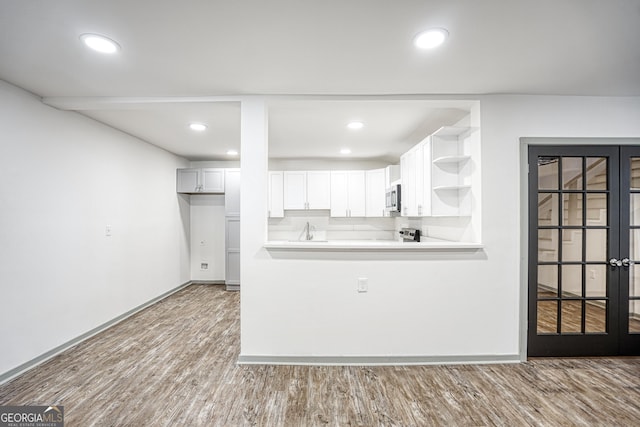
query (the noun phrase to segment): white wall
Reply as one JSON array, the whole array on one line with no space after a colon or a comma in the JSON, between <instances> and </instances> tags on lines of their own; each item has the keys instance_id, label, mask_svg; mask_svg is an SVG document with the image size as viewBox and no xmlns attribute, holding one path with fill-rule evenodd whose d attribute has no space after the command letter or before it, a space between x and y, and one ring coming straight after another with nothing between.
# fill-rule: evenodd
<instances>
[{"instance_id":1,"label":"white wall","mask_svg":"<svg viewBox=\"0 0 640 427\"><path fill-rule=\"evenodd\" d=\"M225 279L225 195L190 195L191 253L191 279L198 281L220 281ZM207 269L202 269L202 263L207 263Z\"/></svg>"},{"instance_id":2,"label":"white wall","mask_svg":"<svg viewBox=\"0 0 640 427\"><path fill-rule=\"evenodd\" d=\"M403 253L371 254L346 253L333 254L268 252L260 246L266 235L266 172L265 161L267 141L255 135L243 139L243 170L251 171L250 176L243 174L242 200L256 200L255 209L243 214L243 237L241 314L242 318L241 361L276 361L280 358L350 357L363 359L367 356L465 358L472 360L518 359L522 354L523 311L521 295L525 288L526 252L522 251L522 227L526 225L526 213L521 202L522 192L521 137L640 137L640 98L501 96L481 96L482 158L482 238L486 248L480 252ZM369 293L356 293L357 277L369 278ZM258 120L254 130L265 128L259 118L243 115L243 129L252 129L251 120Z\"/></svg>"},{"instance_id":3,"label":"white wall","mask_svg":"<svg viewBox=\"0 0 640 427\"><path fill-rule=\"evenodd\" d=\"M0 316L0 374L9 371L174 288L189 280L189 213L187 201L175 194L175 168L189 166L187 161L76 113L60 111L44 105L39 99L0 80L0 282L2 297ZM105 237L105 225L112 225L112 236Z\"/></svg>"}]
</instances>

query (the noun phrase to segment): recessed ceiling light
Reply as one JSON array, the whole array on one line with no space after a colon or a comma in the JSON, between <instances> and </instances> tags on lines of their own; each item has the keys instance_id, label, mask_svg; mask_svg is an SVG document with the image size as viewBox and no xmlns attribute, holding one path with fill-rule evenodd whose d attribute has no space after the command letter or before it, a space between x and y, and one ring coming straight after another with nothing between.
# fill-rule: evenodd
<instances>
[{"instance_id":1,"label":"recessed ceiling light","mask_svg":"<svg viewBox=\"0 0 640 427\"><path fill-rule=\"evenodd\" d=\"M189 126L191 130L200 132L206 130L207 128L207 126L203 124L199 123L191 123Z\"/></svg>"},{"instance_id":2,"label":"recessed ceiling light","mask_svg":"<svg viewBox=\"0 0 640 427\"><path fill-rule=\"evenodd\" d=\"M120 50L119 44L113 40L101 35L95 34L86 33L81 35L80 38L86 46L96 51L103 53L111 54L115 53Z\"/></svg>"},{"instance_id":3,"label":"recessed ceiling light","mask_svg":"<svg viewBox=\"0 0 640 427\"><path fill-rule=\"evenodd\" d=\"M431 49L440 46L445 40L448 36L448 31L444 29L440 28L435 28L423 32L417 35L414 39L414 43L416 47L423 49Z\"/></svg>"},{"instance_id":4,"label":"recessed ceiling light","mask_svg":"<svg viewBox=\"0 0 640 427\"><path fill-rule=\"evenodd\" d=\"M237 150L229 149L231 150L228 150L226 154L230 156L237 156L239 154Z\"/></svg>"},{"instance_id":5,"label":"recessed ceiling light","mask_svg":"<svg viewBox=\"0 0 640 427\"><path fill-rule=\"evenodd\" d=\"M364 123L363 123L359 121L354 121L347 124L347 127L351 129L360 129L364 127Z\"/></svg>"},{"instance_id":6,"label":"recessed ceiling light","mask_svg":"<svg viewBox=\"0 0 640 427\"><path fill-rule=\"evenodd\" d=\"M347 148L343 148L340 150L340 154L347 155L351 153L351 149Z\"/></svg>"}]
</instances>

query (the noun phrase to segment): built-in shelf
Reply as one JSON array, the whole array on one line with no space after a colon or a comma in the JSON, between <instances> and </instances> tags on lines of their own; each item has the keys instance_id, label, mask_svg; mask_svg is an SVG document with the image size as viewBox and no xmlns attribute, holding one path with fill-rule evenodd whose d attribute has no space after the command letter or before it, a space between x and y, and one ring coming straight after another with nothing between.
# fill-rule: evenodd
<instances>
[{"instance_id":1,"label":"built-in shelf","mask_svg":"<svg viewBox=\"0 0 640 427\"><path fill-rule=\"evenodd\" d=\"M462 163L472 158L471 157L470 155L462 155L460 156L444 156L437 158L433 160L433 164L457 164Z\"/></svg>"},{"instance_id":2,"label":"built-in shelf","mask_svg":"<svg viewBox=\"0 0 640 427\"><path fill-rule=\"evenodd\" d=\"M432 157L431 180L432 197L431 202L431 216L469 216L472 211L471 179L473 170L479 165L473 161L472 146L469 137L478 128L466 127L443 127L432 134L430 139Z\"/></svg>"},{"instance_id":3,"label":"built-in shelf","mask_svg":"<svg viewBox=\"0 0 640 427\"><path fill-rule=\"evenodd\" d=\"M433 187L433 190L436 191L461 190L467 190L471 188L471 186L469 185L454 185L450 186L441 186Z\"/></svg>"},{"instance_id":4,"label":"built-in shelf","mask_svg":"<svg viewBox=\"0 0 640 427\"><path fill-rule=\"evenodd\" d=\"M470 134L474 132L479 129L476 127L470 127L448 126L443 126L434 132L431 136L448 137L455 137L463 139Z\"/></svg>"}]
</instances>

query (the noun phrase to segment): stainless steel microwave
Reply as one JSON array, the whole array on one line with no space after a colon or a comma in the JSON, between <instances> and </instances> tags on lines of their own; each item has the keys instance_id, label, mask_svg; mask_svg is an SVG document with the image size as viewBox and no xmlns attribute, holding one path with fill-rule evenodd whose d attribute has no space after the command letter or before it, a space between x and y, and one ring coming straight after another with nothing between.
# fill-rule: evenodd
<instances>
[{"instance_id":1,"label":"stainless steel microwave","mask_svg":"<svg viewBox=\"0 0 640 427\"><path fill-rule=\"evenodd\" d=\"M386 190L385 203L385 210L392 213L401 211L401 188L400 184L395 184L390 187Z\"/></svg>"}]
</instances>

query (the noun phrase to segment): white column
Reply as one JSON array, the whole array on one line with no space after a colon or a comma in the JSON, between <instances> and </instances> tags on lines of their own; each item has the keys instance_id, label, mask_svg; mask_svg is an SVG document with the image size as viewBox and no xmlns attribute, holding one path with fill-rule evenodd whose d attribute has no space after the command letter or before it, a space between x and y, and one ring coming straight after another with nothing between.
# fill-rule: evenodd
<instances>
[{"instance_id":1,"label":"white column","mask_svg":"<svg viewBox=\"0 0 640 427\"><path fill-rule=\"evenodd\" d=\"M264 99L250 98L241 102L241 212L240 216L241 224L240 256L241 268L240 286L241 298L241 348L246 348L247 340L251 340L247 329L252 323L251 318L253 305L259 297L264 279L260 274L261 268L260 259L265 257L265 250L263 246L267 236L268 182L268 132L267 107Z\"/></svg>"}]
</instances>

